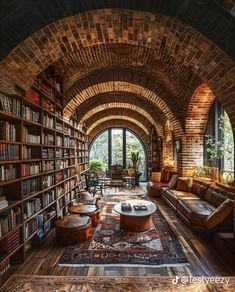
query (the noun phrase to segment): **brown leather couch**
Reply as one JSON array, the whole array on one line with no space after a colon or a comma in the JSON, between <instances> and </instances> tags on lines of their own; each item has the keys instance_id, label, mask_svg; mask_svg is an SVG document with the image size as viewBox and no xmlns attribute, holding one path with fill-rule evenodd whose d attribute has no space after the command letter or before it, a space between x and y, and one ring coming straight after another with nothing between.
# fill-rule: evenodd
<instances>
[{"instance_id":1,"label":"brown leather couch","mask_svg":"<svg viewBox=\"0 0 235 292\"><path fill-rule=\"evenodd\" d=\"M167 187L170 180L173 175L178 173L175 171L170 170L166 169L163 169L161 177L161 181L160 182L150 181L148 182L146 187L149 195L154 197L158 197L161 196L161 188L163 187Z\"/></svg>"},{"instance_id":2,"label":"brown leather couch","mask_svg":"<svg viewBox=\"0 0 235 292\"><path fill-rule=\"evenodd\" d=\"M161 191L162 197L175 211L187 224L195 230L202 232L212 230L232 231L233 227L233 207L235 194L227 191L217 186L204 182L194 181L191 191L189 192L178 191L174 189L170 189L167 187L162 187Z\"/></svg>"}]
</instances>

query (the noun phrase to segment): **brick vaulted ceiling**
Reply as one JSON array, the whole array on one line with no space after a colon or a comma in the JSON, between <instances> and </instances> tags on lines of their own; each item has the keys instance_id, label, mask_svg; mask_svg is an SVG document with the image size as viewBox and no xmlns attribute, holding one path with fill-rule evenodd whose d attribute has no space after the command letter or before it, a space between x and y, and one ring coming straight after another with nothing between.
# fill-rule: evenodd
<instances>
[{"instance_id":1,"label":"brick vaulted ceiling","mask_svg":"<svg viewBox=\"0 0 235 292\"><path fill-rule=\"evenodd\" d=\"M53 64L59 73L63 75L65 88L64 113L69 117L76 111L80 120L85 122L95 131L99 128L97 123L108 126L104 116L117 124L117 117L121 115L140 128L148 129L154 123L158 132L162 134L161 124L168 118L171 122L177 135L183 133L189 105L191 97L200 84L205 83L221 101L225 107L235 128L235 106L231 101L235 93L234 81L235 39L234 1L228 1L184 0L152 1L88 1L69 0L33 1L10 1L0 4L0 76L3 80L10 81L26 89L31 85L35 77L47 67Z\"/></svg>"}]
</instances>

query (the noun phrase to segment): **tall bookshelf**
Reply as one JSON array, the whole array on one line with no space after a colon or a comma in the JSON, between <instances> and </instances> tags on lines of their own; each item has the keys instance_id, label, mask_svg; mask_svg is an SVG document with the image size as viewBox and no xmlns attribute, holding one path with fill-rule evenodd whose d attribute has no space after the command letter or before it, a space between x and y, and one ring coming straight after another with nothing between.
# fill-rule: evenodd
<instances>
[{"instance_id":1,"label":"tall bookshelf","mask_svg":"<svg viewBox=\"0 0 235 292\"><path fill-rule=\"evenodd\" d=\"M85 184L83 173L87 170L88 154L88 147L85 127L77 123L75 118L65 120L62 113L63 107L63 95L61 83L47 72L36 79L31 89L16 96L7 96L0 93L0 203L2 207L6 201L8 205L0 210L0 267L1 285L14 269L15 265L23 261L27 256L33 246L40 243L52 230L56 219L66 214L70 206L76 199L78 193L84 188Z\"/></svg>"},{"instance_id":2,"label":"tall bookshelf","mask_svg":"<svg viewBox=\"0 0 235 292\"><path fill-rule=\"evenodd\" d=\"M151 127L150 135L150 139L148 153L148 162L149 160L148 169L148 176L150 180L152 172L160 171L162 162L162 139L159 137L158 136L156 130L154 126Z\"/></svg>"}]
</instances>

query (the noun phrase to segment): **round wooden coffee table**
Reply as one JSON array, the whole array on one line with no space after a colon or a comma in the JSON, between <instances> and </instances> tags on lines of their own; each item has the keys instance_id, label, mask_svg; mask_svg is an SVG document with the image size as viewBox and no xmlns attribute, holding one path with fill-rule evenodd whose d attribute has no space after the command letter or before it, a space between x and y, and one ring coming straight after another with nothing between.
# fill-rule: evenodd
<instances>
[{"instance_id":1,"label":"round wooden coffee table","mask_svg":"<svg viewBox=\"0 0 235 292\"><path fill-rule=\"evenodd\" d=\"M151 226L152 222L152 215L156 210L157 208L155 204L149 201L143 200L128 200L124 202L131 205L131 211L123 211L121 207L122 202L115 205L114 208L115 211L120 214L120 228L126 230L126 231L141 232L148 230ZM147 206L147 210L143 211L144 210L135 210L134 206L140 205L141 204Z\"/></svg>"},{"instance_id":2,"label":"round wooden coffee table","mask_svg":"<svg viewBox=\"0 0 235 292\"><path fill-rule=\"evenodd\" d=\"M74 245L74 244L88 240L91 235L91 219L89 216L67 215L62 218L58 219L55 223L56 229L56 240L62 245Z\"/></svg>"},{"instance_id":3,"label":"round wooden coffee table","mask_svg":"<svg viewBox=\"0 0 235 292\"><path fill-rule=\"evenodd\" d=\"M85 215L90 216L92 221L92 227L97 226L100 220L100 209L94 204L78 204L80 205L70 207L69 212L73 214L77 214L82 216Z\"/></svg>"}]
</instances>

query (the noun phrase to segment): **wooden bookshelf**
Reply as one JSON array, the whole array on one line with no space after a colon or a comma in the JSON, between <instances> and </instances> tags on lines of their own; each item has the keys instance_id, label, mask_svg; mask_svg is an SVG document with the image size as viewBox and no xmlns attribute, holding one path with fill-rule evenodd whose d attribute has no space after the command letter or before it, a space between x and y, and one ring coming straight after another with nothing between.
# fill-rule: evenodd
<instances>
[{"instance_id":1,"label":"wooden bookshelf","mask_svg":"<svg viewBox=\"0 0 235 292\"><path fill-rule=\"evenodd\" d=\"M158 137L156 130L154 126L151 127L150 136L150 141L148 151L148 162L149 160L148 175L149 179L151 179L151 176L152 172L160 171L162 162L162 141L160 137Z\"/></svg>"},{"instance_id":2,"label":"wooden bookshelf","mask_svg":"<svg viewBox=\"0 0 235 292\"><path fill-rule=\"evenodd\" d=\"M14 269L16 265L25 260L31 248L36 244L41 242L50 232L54 226L54 221L67 213L70 206L76 199L77 195L85 186L83 173L87 170L88 156L88 145L85 127L78 124L75 116L70 120L65 120L62 115L63 105L63 90L61 84L47 72L36 79L31 89L23 94L15 96L7 96L0 93L0 126L3 131L0 138L0 198L6 198L8 205L0 210L0 283L4 282L7 277Z\"/></svg>"}]
</instances>

